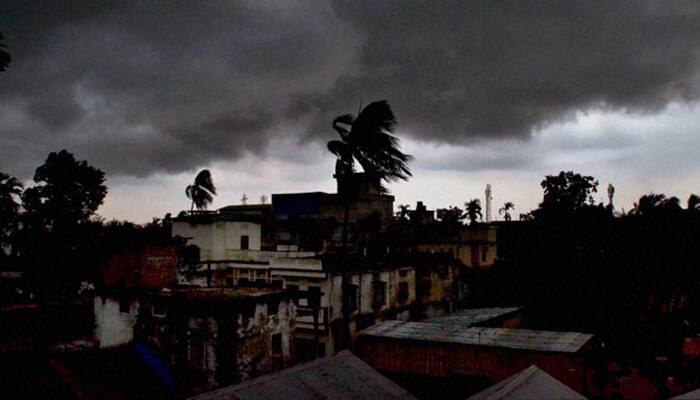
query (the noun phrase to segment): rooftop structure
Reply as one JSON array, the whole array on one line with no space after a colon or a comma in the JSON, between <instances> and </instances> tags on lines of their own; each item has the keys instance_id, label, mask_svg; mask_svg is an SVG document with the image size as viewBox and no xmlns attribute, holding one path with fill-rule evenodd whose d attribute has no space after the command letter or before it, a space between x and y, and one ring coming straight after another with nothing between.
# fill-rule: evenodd
<instances>
[{"instance_id":1,"label":"rooftop structure","mask_svg":"<svg viewBox=\"0 0 700 400\"><path fill-rule=\"evenodd\" d=\"M409 393L379 373L348 351L343 351L334 356L324 358L239 384L231 386L198 396L192 399L205 400L220 400L229 399L242 400L291 399L300 400L311 399L315 400L330 399L340 400L347 399L375 399L380 400L403 399L409 400L414 399Z\"/></svg>"},{"instance_id":2,"label":"rooftop structure","mask_svg":"<svg viewBox=\"0 0 700 400\"><path fill-rule=\"evenodd\" d=\"M504 308L500 307L496 307L492 308L483 308L462 310L439 317L434 318L423 321L424 322L437 323L442 325L453 326L462 329L485 322L499 318L509 316L517 313L522 309L519 307L508 307Z\"/></svg>"},{"instance_id":3,"label":"rooftop structure","mask_svg":"<svg viewBox=\"0 0 700 400\"><path fill-rule=\"evenodd\" d=\"M585 397L575 391L540 369L537 366L533 365L528 368L468 398L468 400L496 400L507 399L511 400L540 399L565 400L576 400L580 399L585 400Z\"/></svg>"},{"instance_id":4,"label":"rooftop structure","mask_svg":"<svg viewBox=\"0 0 700 400\"><path fill-rule=\"evenodd\" d=\"M539 331L535 330L480 327L472 327L467 322L463 325L458 323L443 323L386 321L361 331L359 335L399 339L403 339L432 342L453 343L477 346L497 347L513 349L550 352L575 353L581 349L594 335L574 332Z\"/></svg>"}]
</instances>

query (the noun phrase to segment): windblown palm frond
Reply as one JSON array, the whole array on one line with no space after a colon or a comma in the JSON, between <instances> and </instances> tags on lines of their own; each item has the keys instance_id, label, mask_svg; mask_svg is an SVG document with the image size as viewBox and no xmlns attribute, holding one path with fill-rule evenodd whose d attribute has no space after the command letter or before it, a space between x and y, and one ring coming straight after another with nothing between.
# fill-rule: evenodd
<instances>
[{"instance_id":1,"label":"windblown palm frond","mask_svg":"<svg viewBox=\"0 0 700 400\"><path fill-rule=\"evenodd\" d=\"M213 195L217 195L216 190L210 171L206 169L204 169L197 174L193 184L187 186L185 192L187 197L192 200L191 211L196 207L198 210L206 209L208 205L212 203L213 199Z\"/></svg>"}]
</instances>

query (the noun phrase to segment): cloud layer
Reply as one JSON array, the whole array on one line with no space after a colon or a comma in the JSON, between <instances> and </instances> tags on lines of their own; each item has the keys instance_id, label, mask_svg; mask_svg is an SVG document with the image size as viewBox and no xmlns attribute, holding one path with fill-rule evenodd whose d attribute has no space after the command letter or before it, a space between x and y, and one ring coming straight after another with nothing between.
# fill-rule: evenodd
<instances>
[{"instance_id":1,"label":"cloud layer","mask_svg":"<svg viewBox=\"0 0 700 400\"><path fill-rule=\"evenodd\" d=\"M360 101L388 98L399 117L401 133L416 141L465 145L510 139L527 140L538 130L574 118L586 109L648 114L664 109L669 103L695 101L700 94L700 4L689 1L524 2L342 1L335 2L211 1L201 3L58 1L10 2L0 22L14 60L11 68L0 76L0 169L27 176L52 151L65 147L115 176L147 176L158 172L178 173L219 161L236 161L250 153L266 157L271 143L285 143L285 157L292 159L304 143L325 141L333 135L329 122L334 115L355 111ZM473 168L514 168L528 164L530 156L505 152L497 145L472 157ZM614 135L593 144L582 137L560 146L619 146ZM445 160L426 161L427 168L444 168Z\"/></svg>"}]
</instances>

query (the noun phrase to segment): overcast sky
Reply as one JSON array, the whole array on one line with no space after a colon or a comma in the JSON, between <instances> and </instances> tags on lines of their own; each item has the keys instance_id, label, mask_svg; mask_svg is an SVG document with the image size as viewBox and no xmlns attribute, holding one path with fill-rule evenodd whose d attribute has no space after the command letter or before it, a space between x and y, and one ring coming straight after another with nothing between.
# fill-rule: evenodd
<instances>
[{"instance_id":1,"label":"overcast sky","mask_svg":"<svg viewBox=\"0 0 700 400\"><path fill-rule=\"evenodd\" d=\"M334 191L333 161L324 144L335 136L330 123L335 115L356 112L360 102L387 99L394 108L403 149L415 156L413 180L389 185L400 205L423 200L431 208L460 205L470 198L482 197L486 183L494 185L495 210L506 201L515 201L517 214L537 206L542 194L539 183L545 175L568 169L597 177L601 184L600 200L609 181L616 186L617 207L628 209L639 195L653 190L683 198L700 189L700 1L505 2L363 1L314 2L272 1L143 2L50 0L46 1L4 1L0 8L0 29L14 59L8 71L0 74L0 170L28 180L50 152L65 148L106 172L110 192L99 212L103 217L144 221L189 207L183 190L200 168L210 168L220 192L214 207L239 203L243 192L255 203L261 194L300 191Z\"/></svg>"}]
</instances>

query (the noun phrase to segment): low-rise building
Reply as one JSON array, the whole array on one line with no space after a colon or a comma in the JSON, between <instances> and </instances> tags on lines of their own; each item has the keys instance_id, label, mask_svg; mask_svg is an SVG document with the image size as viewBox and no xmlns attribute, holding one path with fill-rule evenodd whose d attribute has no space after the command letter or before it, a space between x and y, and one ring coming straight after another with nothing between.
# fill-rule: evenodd
<instances>
[{"instance_id":1,"label":"low-rise building","mask_svg":"<svg viewBox=\"0 0 700 400\"><path fill-rule=\"evenodd\" d=\"M178 383L185 386L185 391L195 393L246 380L287 367L294 362L294 336L296 312L292 293L280 289L264 288L180 288L165 290L142 302L135 333L135 339L146 346L172 370L173 375Z\"/></svg>"},{"instance_id":2,"label":"low-rise building","mask_svg":"<svg viewBox=\"0 0 700 400\"><path fill-rule=\"evenodd\" d=\"M94 297L95 332L94 336L100 348L106 348L124 345L133 340L134 329L140 308L140 300L144 294L174 285L177 278L177 270L179 259L177 250L174 245L145 246L138 251L116 253L111 256L104 271L102 280Z\"/></svg>"},{"instance_id":3,"label":"low-rise building","mask_svg":"<svg viewBox=\"0 0 700 400\"><path fill-rule=\"evenodd\" d=\"M588 380L584 365L584 358L592 335L578 332L558 332L476 326L469 320L442 320L438 318L425 322L385 321L359 333L356 348L363 360L380 371L400 375L425 375L433 377L448 377L458 374L486 377L493 382L501 381L533 364L582 394L587 390Z\"/></svg>"}]
</instances>

